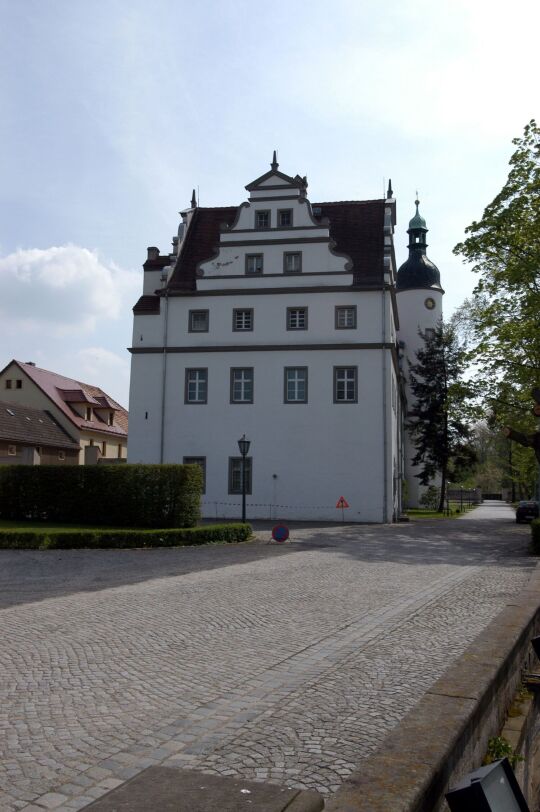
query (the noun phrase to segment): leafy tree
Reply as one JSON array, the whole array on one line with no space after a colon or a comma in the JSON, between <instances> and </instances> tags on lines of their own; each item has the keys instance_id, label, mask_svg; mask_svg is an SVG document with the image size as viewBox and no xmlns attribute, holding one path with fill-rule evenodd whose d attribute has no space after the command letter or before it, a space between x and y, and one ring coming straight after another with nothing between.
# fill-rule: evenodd
<instances>
[{"instance_id":1,"label":"leafy tree","mask_svg":"<svg viewBox=\"0 0 540 812\"><path fill-rule=\"evenodd\" d=\"M471 441L471 427L467 419L470 415L468 408L471 395L470 386L462 379L465 353L458 340L455 328L440 322L432 335L419 332L425 344L416 352L417 362L410 367L410 387L415 400L409 413L409 429L417 452L412 461L413 465L422 466L418 477L422 485L428 486L440 474L441 482L438 510L443 511L446 486L449 478L459 476L473 464L475 456Z\"/></svg>"},{"instance_id":2,"label":"leafy tree","mask_svg":"<svg viewBox=\"0 0 540 812\"><path fill-rule=\"evenodd\" d=\"M509 423L524 431L534 430L534 421L530 415L530 389L540 383L540 129L533 119L525 128L523 137L514 139L516 150L510 160L510 173L502 190L486 208L480 222L474 221L466 230L467 238L455 247L454 252L473 265L472 269L480 278L471 298L461 306L458 317L472 344L471 357L477 367L476 378L482 389L482 401L486 414L491 414L497 424Z\"/></svg>"}]
</instances>

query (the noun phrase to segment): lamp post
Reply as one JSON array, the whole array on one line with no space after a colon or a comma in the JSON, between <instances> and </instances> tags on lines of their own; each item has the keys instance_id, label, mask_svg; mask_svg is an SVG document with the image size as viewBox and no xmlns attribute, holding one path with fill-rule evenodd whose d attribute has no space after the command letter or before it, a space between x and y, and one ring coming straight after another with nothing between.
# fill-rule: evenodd
<instances>
[{"instance_id":1,"label":"lamp post","mask_svg":"<svg viewBox=\"0 0 540 812\"><path fill-rule=\"evenodd\" d=\"M241 480L242 478L242 523L245 523L246 519L246 457L249 451L250 445L250 441L246 439L244 434L240 440L238 440L238 445L240 453L242 457Z\"/></svg>"}]
</instances>

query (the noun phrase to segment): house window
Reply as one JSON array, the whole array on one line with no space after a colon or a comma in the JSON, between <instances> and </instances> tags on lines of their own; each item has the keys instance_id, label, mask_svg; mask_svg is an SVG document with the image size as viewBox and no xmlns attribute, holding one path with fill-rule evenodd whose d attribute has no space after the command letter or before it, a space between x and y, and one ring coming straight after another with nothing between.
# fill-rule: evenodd
<instances>
[{"instance_id":1,"label":"house window","mask_svg":"<svg viewBox=\"0 0 540 812\"><path fill-rule=\"evenodd\" d=\"M334 367L334 403L353 403L357 402L357 367Z\"/></svg>"},{"instance_id":2,"label":"house window","mask_svg":"<svg viewBox=\"0 0 540 812\"><path fill-rule=\"evenodd\" d=\"M58 453L58 459L59 461L63 461L67 458L66 457L65 451L61 450L59 450Z\"/></svg>"},{"instance_id":3,"label":"house window","mask_svg":"<svg viewBox=\"0 0 540 812\"><path fill-rule=\"evenodd\" d=\"M90 439L89 442L89 446L92 447L93 447L95 443L94 444L94 439Z\"/></svg>"},{"instance_id":4,"label":"house window","mask_svg":"<svg viewBox=\"0 0 540 812\"><path fill-rule=\"evenodd\" d=\"M284 403L307 403L307 394L308 372L307 367L287 367L285 370L285 382Z\"/></svg>"},{"instance_id":5,"label":"house window","mask_svg":"<svg viewBox=\"0 0 540 812\"><path fill-rule=\"evenodd\" d=\"M86 407L85 412L85 417L86 421L92 421L92 408L90 407Z\"/></svg>"},{"instance_id":6,"label":"house window","mask_svg":"<svg viewBox=\"0 0 540 812\"><path fill-rule=\"evenodd\" d=\"M114 412L110 411L108 417L108 424L109 426L113 426L114 420Z\"/></svg>"},{"instance_id":7,"label":"house window","mask_svg":"<svg viewBox=\"0 0 540 812\"><path fill-rule=\"evenodd\" d=\"M231 457L229 460L229 473L228 494L242 494L242 465L243 457ZM245 457L245 468L246 494L252 494L252 457Z\"/></svg>"},{"instance_id":8,"label":"house window","mask_svg":"<svg viewBox=\"0 0 540 812\"><path fill-rule=\"evenodd\" d=\"M253 331L254 312L252 308L248 309L233 309L233 331Z\"/></svg>"},{"instance_id":9,"label":"house window","mask_svg":"<svg viewBox=\"0 0 540 812\"><path fill-rule=\"evenodd\" d=\"M16 445L11 445L11 443L8 447L7 452L9 456L16 456L17 452L17 448Z\"/></svg>"},{"instance_id":10,"label":"house window","mask_svg":"<svg viewBox=\"0 0 540 812\"><path fill-rule=\"evenodd\" d=\"M117 447L117 458L120 459L122 458L122 445L120 442Z\"/></svg>"},{"instance_id":11,"label":"house window","mask_svg":"<svg viewBox=\"0 0 540 812\"><path fill-rule=\"evenodd\" d=\"M354 329L357 325L357 310L356 306L336 306L335 311L335 329Z\"/></svg>"},{"instance_id":12,"label":"house window","mask_svg":"<svg viewBox=\"0 0 540 812\"><path fill-rule=\"evenodd\" d=\"M185 403L191 403L203 404L207 403L207 394L208 370L204 368L187 369L185 375Z\"/></svg>"},{"instance_id":13,"label":"house window","mask_svg":"<svg viewBox=\"0 0 540 812\"><path fill-rule=\"evenodd\" d=\"M282 210L278 210L278 226L283 227L291 227L293 223L293 214L292 209L286 209Z\"/></svg>"},{"instance_id":14,"label":"house window","mask_svg":"<svg viewBox=\"0 0 540 812\"><path fill-rule=\"evenodd\" d=\"M101 453L103 457L105 457L107 453L107 443L106 441L102 441L101 449Z\"/></svg>"},{"instance_id":15,"label":"house window","mask_svg":"<svg viewBox=\"0 0 540 812\"><path fill-rule=\"evenodd\" d=\"M263 272L263 254L247 254L246 259L245 270L246 274L259 274Z\"/></svg>"},{"instance_id":16,"label":"house window","mask_svg":"<svg viewBox=\"0 0 540 812\"><path fill-rule=\"evenodd\" d=\"M259 210L255 212L255 228L260 229L266 229L270 227L270 210Z\"/></svg>"},{"instance_id":17,"label":"house window","mask_svg":"<svg viewBox=\"0 0 540 812\"><path fill-rule=\"evenodd\" d=\"M21 379L17 379L16 382L16 387L17 389L21 389L22 387L22 381Z\"/></svg>"},{"instance_id":18,"label":"house window","mask_svg":"<svg viewBox=\"0 0 540 812\"><path fill-rule=\"evenodd\" d=\"M295 308L289 307L287 310L287 330L306 330L308 325L308 314L307 307Z\"/></svg>"},{"instance_id":19,"label":"house window","mask_svg":"<svg viewBox=\"0 0 540 812\"><path fill-rule=\"evenodd\" d=\"M209 328L209 310L189 310L189 332L208 332Z\"/></svg>"},{"instance_id":20,"label":"house window","mask_svg":"<svg viewBox=\"0 0 540 812\"><path fill-rule=\"evenodd\" d=\"M301 252L284 252L284 264L283 268L285 273L300 273L302 270L302 256Z\"/></svg>"},{"instance_id":21,"label":"house window","mask_svg":"<svg viewBox=\"0 0 540 812\"><path fill-rule=\"evenodd\" d=\"M10 379L6 379L5 382L5 388L7 389L11 389L12 387L12 380Z\"/></svg>"},{"instance_id":22,"label":"house window","mask_svg":"<svg viewBox=\"0 0 540 812\"><path fill-rule=\"evenodd\" d=\"M254 372L253 368L231 368L231 393L230 397L231 403L253 403L254 395Z\"/></svg>"},{"instance_id":23,"label":"house window","mask_svg":"<svg viewBox=\"0 0 540 812\"><path fill-rule=\"evenodd\" d=\"M199 465L201 469L202 473L202 494L206 493L206 457L188 457L184 456L183 459L183 464Z\"/></svg>"}]
</instances>

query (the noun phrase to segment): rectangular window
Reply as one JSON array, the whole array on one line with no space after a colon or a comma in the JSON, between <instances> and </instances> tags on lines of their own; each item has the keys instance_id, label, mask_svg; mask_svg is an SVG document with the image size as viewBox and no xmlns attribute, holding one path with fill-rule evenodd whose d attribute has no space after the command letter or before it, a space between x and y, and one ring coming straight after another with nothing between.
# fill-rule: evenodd
<instances>
[{"instance_id":1,"label":"rectangular window","mask_svg":"<svg viewBox=\"0 0 540 812\"><path fill-rule=\"evenodd\" d=\"M11 389L12 387L12 380L10 379L6 379L5 382L5 388L7 389Z\"/></svg>"},{"instance_id":2,"label":"rectangular window","mask_svg":"<svg viewBox=\"0 0 540 812\"><path fill-rule=\"evenodd\" d=\"M307 367L285 367L285 384L284 403L307 403L307 395L308 371Z\"/></svg>"},{"instance_id":3,"label":"rectangular window","mask_svg":"<svg viewBox=\"0 0 540 812\"><path fill-rule=\"evenodd\" d=\"M186 370L185 377L185 403L199 404L203 404L207 403L207 394L208 372L207 368L192 368Z\"/></svg>"},{"instance_id":4,"label":"rectangular window","mask_svg":"<svg viewBox=\"0 0 540 812\"><path fill-rule=\"evenodd\" d=\"M189 332L208 332L209 328L209 310L189 310Z\"/></svg>"},{"instance_id":5,"label":"rectangular window","mask_svg":"<svg viewBox=\"0 0 540 812\"><path fill-rule=\"evenodd\" d=\"M8 449L7 452L9 456L16 456L17 453L17 449L16 445L10 445L12 444L8 445Z\"/></svg>"},{"instance_id":6,"label":"rectangular window","mask_svg":"<svg viewBox=\"0 0 540 812\"><path fill-rule=\"evenodd\" d=\"M101 447L101 453L103 457L105 457L107 453L107 442L105 441L103 441Z\"/></svg>"},{"instance_id":7,"label":"rectangular window","mask_svg":"<svg viewBox=\"0 0 540 812\"><path fill-rule=\"evenodd\" d=\"M92 420L92 408L90 407L86 407L85 412L85 420L91 422Z\"/></svg>"},{"instance_id":8,"label":"rectangular window","mask_svg":"<svg viewBox=\"0 0 540 812\"><path fill-rule=\"evenodd\" d=\"M357 325L357 310L356 306L336 306L335 311L335 329L354 329Z\"/></svg>"},{"instance_id":9,"label":"rectangular window","mask_svg":"<svg viewBox=\"0 0 540 812\"><path fill-rule=\"evenodd\" d=\"M228 490L229 494L242 494L242 465L243 459L245 459L245 470L246 494L252 494L252 457L241 458L243 457L231 457L229 460L229 485Z\"/></svg>"},{"instance_id":10,"label":"rectangular window","mask_svg":"<svg viewBox=\"0 0 540 812\"><path fill-rule=\"evenodd\" d=\"M114 420L114 412L109 412L108 419L108 424L109 426L113 426Z\"/></svg>"},{"instance_id":11,"label":"rectangular window","mask_svg":"<svg viewBox=\"0 0 540 812\"><path fill-rule=\"evenodd\" d=\"M188 457L184 456L183 459L183 464L188 464L199 465L201 469L202 473L202 493L205 494L206 492L206 457Z\"/></svg>"},{"instance_id":12,"label":"rectangular window","mask_svg":"<svg viewBox=\"0 0 540 812\"><path fill-rule=\"evenodd\" d=\"M21 379L17 379L16 382L16 387L17 389L21 389L22 387L22 381Z\"/></svg>"},{"instance_id":13,"label":"rectangular window","mask_svg":"<svg viewBox=\"0 0 540 812\"><path fill-rule=\"evenodd\" d=\"M250 309L233 309L233 331L253 331L254 313L253 309L249 308Z\"/></svg>"},{"instance_id":14,"label":"rectangular window","mask_svg":"<svg viewBox=\"0 0 540 812\"><path fill-rule=\"evenodd\" d=\"M334 403L357 403L357 367L334 367Z\"/></svg>"},{"instance_id":15,"label":"rectangular window","mask_svg":"<svg viewBox=\"0 0 540 812\"><path fill-rule=\"evenodd\" d=\"M254 397L254 372L253 368L231 368L231 390L230 397L231 403L253 403Z\"/></svg>"},{"instance_id":16,"label":"rectangular window","mask_svg":"<svg viewBox=\"0 0 540 812\"><path fill-rule=\"evenodd\" d=\"M289 307L287 310L287 330L306 330L308 325L308 314L307 307L295 308Z\"/></svg>"},{"instance_id":17,"label":"rectangular window","mask_svg":"<svg viewBox=\"0 0 540 812\"><path fill-rule=\"evenodd\" d=\"M266 229L270 227L270 210L259 210L255 212L255 228L260 229Z\"/></svg>"},{"instance_id":18,"label":"rectangular window","mask_svg":"<svg viewBox=\"0 0 540 812\"><path fill-rule=\"evenodd\" d=\"M300 273L302 270L302 257L301 252L284 252L284 264L283 268L285 273Z\"/></svg>"},{"instance_id":19,"label":"rectangular window","mask_svg":"<svg viewBox=\"0 0 540 812\"><path fill-rule=\"evenodd\" d=\"M293 214L292 209L287 209L283 210L278 210L278 227L291 227L293 223Z\"/></svg>"},{"instance_id":20,"label":"rectangular window","mask_svg":"<svg viewBox=\"0 0 540 812\"><path fill-rule=\"evenodd\" d=\"M117 458L120 459L122 458L122 445L120 442L117 447Z\"/></svg>"},{"instance_id":21,"label":"rectangular window","mask_svg":"<svg viewBox=\"0 0 540 812\"><path fill-rule=\"evenodd\" d=\"M58 453L58 460L60 461L64 461L66 457L65 451L61 450L59 450Z\"/></svg>"},{"instance_id":22,"label":"rectangular window","mask_svg":"<svg viewBox=\"0 0 540 812\"><path fill-rule=\"evenodd\" d=\"M245 270L246 274L258 274L263 272L263 254L247 254L246 259Z\"/></svg>"}]
</instances>

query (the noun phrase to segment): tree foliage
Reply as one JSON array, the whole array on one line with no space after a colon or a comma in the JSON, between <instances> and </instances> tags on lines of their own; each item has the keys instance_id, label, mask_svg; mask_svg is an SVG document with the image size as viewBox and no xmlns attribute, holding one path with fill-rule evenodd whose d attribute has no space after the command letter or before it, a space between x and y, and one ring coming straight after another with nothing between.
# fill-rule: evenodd
<instances>
[{"instance_id":1,"label":"tree foliage","mask_svg":"<svg viewBox=\"0 0 540 812\"><path fill-rule=\"evenodd\" d=\"M470 468L474 462L475 456L471 441L471 434L469 405L471 396L471 388L463 379L465 364L465 353L458 340L455 328L441 322L432 334L419 333L425 343L417 352L417 362L410 367L410 387L415 400L409 412L409 429L417 452L412 461L413 465L422 467L418 476L422 485L428 485L440 475L441 479L439 510L443 510L446 485L450 477L454 479Z\"/></svg>"},{"instance_id":2,"label":"tree foliage","mask_svg":"<svg viewBox=\"0 0 540 812\"><path fill-rule=\"evenodd\" d=\"M472 270L480 276L472 297L460 308L459 317L471 340L473 360L477 366L477 380L481 385L485 410L500 423L518 419L522 421L519 427L525 430L534 428L534 420L526 419L531 407L530 389L540 384L540 129L533 119L526 126L522 137L514 139L515 151L510 160L510 171L503 189L486 208L481 221L474 221L466 230L467 238L455 247L454 252L472 264Z\"/></svg>"}]
</instances>

